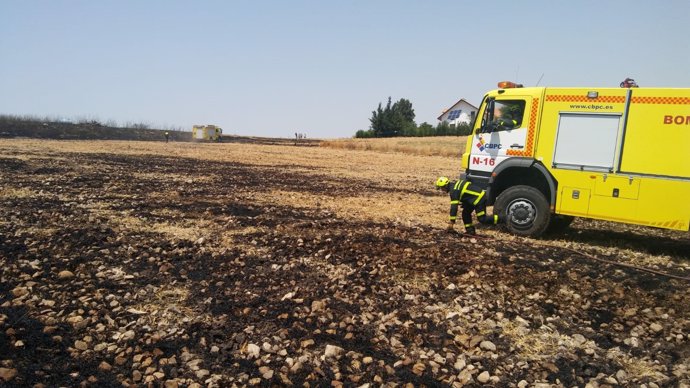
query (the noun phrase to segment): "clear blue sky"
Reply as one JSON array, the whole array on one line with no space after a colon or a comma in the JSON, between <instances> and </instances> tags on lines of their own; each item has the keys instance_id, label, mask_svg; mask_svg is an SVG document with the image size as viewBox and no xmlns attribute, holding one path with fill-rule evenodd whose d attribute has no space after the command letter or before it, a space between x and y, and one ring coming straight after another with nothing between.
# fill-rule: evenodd
<instances>
[{"instance_id":1,"label":"clear blue sky","mask_svg":"<svg viewBox=\"0 0 690 388\"><path fill-rule=\"evenodd\" d=\"M252 1L100 0L0 0L0 114L28 115L150 124L155 127L178 126L190 130L193 124L218 124L226 134L290 137L299 131L313 138L351 137L358 129L368 129L372 110L389 97L410 99L415 110L417 124L426 121L435 126L440 112L461 98L477 105L485 92L502 80L514 80L529 85L548 86L617 86L625 77L633 77L641 86L690 87L690 53L688 23L690 0L538 1L328 0Z\"/></svg>"}]
</instances>

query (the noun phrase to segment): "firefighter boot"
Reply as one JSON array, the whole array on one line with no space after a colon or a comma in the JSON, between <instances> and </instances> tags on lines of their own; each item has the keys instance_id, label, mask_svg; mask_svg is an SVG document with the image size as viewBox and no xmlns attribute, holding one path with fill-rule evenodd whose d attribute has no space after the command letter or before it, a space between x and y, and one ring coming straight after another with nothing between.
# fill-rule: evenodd
<instances>
[{"instance_id":1,"label":"firefighter boot","mask_svg":"<svg viewBox=\"0 0 690 388\"><path fill-rule=\"evenodd\" d=\"M470 235L476 235L476 230L474 226L467 226L465 230L465 234Z\"/></svg>"}]
</instances>

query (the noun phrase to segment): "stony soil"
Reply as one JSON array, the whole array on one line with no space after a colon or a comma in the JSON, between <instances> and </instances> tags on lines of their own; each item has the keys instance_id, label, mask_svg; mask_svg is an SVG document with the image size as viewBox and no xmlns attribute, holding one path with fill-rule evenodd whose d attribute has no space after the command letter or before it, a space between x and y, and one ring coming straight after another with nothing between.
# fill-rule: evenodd
<instances>
[{"instance_id":1,"label":"stony soil","mask_svg":"<svg viewBox=\"0 0 690 388\"><path fill-rule=\"evenodd\" d=\"M434 172L396 184L345 174L329 174L322 161L300 166L283 157L296 151L257 147L253 150L274 155L260 162L229 158L222 160L162 148L145 152L93 151L89 142L78 152L57 142L38 146L15 141L1 141L0 152L0 386L112 386L145 385L170 387L229 386L375 386L616 387L620 386L681 387L690 386L690 282L595 261L579 252L609 260L650 267L665 273L690 278L690 240L687 234L579 220L565 234L538 240L516 238L502 232L482 230L483 238L468 238L443 232L443 223L425 223L423 215L389 219L376 215L382 198L402 198L441 210L433 216L445 221L447 200L419 182L433 182ZM348 216L345 198L369 198L362 215ZM300 147L299 154L326 151ZM318 159L322 154L307 154L305 158ZM299 204L299 198L318 198Z\"/></svg>"}]
</instances>

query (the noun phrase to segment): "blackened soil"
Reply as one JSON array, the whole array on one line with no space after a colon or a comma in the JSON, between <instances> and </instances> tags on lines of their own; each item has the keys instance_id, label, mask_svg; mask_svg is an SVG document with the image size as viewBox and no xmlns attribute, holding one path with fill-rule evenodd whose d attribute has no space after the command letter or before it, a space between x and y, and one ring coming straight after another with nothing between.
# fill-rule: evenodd
<instances>
[{"instance_id":1,"label":"blackened soil","mask_svg":"<svg viewBox=\"0 0 690 388\"><path fill-rule=\"evenodd\" d=\"M280 386L284 384L330 386L336 381L352 387L367 383L410 383L416 386L451 386L462 372L453 366L462 357L470 365L471 385L483 369L498 377L493 386L510 386L520 380L573 386L616 373L627 365L605 356L615 349L651 362L661 375L630 377L630 381L675 384L686 377L671 372L688 359L688 309L690 298L686 282L590 260L567 249L508 238L463 238L427 227L412 227L341 218L318 208L290 208L276 198L272 206L261 205L257 198L277 189L321 195L336 200L341 194L390 193L394 189L369 182L324 175L319 180L298 172L299 166L262 167L182 158L101 154L56 154L39 159L0 158L0 184L14 192L0 202L0 291L0 366L18 372L6 386L119 386L130 383L162 385L166 380L184 386L199 384ZM566 241L670 256L670 263L687 263L688 240L669 237L650 239L630 231L577 229L565 235ZM503 329L520 318L533 333L554 333L566 339L582 336L588 343L548 350L543 358L533 356ZM489 340L498 347L493 353L480 348L471 339ZM327 344L344 349L339 358L324 358ZM250 343L262 347L260 361L247 355ZM662 269L687 277L681 265ZM548 341L554 335L534 334L533 341ZM641 341L630 343L632 330ZM193 234L180 235L172 226Z\"/></svg>"}]
</instances>

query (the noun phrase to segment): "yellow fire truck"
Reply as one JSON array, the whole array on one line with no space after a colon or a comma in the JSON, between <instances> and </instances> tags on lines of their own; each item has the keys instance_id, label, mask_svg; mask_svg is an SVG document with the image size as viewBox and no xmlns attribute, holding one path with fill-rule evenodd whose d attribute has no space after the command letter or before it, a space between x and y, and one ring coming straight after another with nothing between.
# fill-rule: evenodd
<instances>
[{"instance_id":1,"label":"yellow fire truck","mask_svg":"<svg viewBox=\"0 0 690 388\"><path fill-rule=\"evenodd\" d=\"M500 82L499 89L488 92L482 102L463 156L463 167L468 178L486 188L490 204L494 204L494 212L505 216L507 229L515 235L538 236L548 230L567 226L576 216L685 231L689 231L690 217L690 88L572 88L526 87L509 82Z\"/></svg>"},{"instance_id":2,"label":"yellow fire truck","mask_svg":"<svg viewBox=\"0 0 690 388\"><path fill-rule=\"evenodd\" d=\"M192 139L195 141L220 141L222 134L222 128L214 125L193 125L192 134Z\"/></svg>"}]
</instances>

